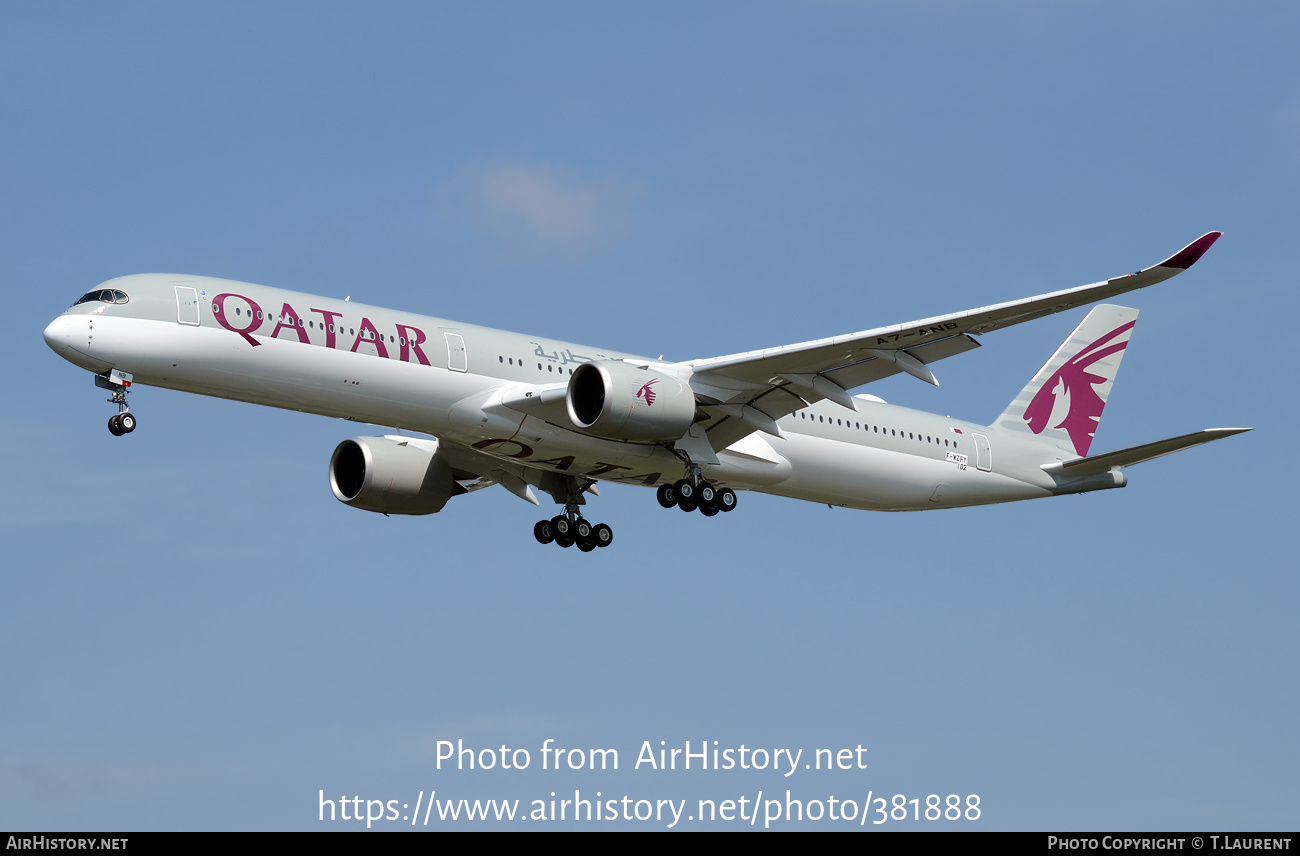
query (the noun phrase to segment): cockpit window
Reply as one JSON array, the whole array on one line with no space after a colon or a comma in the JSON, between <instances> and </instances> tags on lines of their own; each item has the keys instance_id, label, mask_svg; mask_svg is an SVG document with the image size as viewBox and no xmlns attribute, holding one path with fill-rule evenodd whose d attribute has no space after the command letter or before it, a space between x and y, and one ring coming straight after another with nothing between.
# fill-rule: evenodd
<instances>
[{"instance_id":1,"label":"cockpit window","mask_svg":"<svg viewBox=\"0 0 1300 856\"><path fill-rule=\"evenodd\" d=\"M74 305L91 302L99 302L123 304L127 303L129 299L125 292L118 290L112 290L104 289L102 290L95 290L87 293L77 301Z\"/></svg>"}]
</instances>

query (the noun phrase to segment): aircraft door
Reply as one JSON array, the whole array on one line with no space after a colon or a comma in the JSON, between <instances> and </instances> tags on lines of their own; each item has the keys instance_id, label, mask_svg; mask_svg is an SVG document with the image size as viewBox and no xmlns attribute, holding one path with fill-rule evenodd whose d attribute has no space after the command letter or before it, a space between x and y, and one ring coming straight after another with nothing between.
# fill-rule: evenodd
<instances>
[{"instance_id":1,"label":"aircraft door","mask_svg":"<svg viewBox=\"0 0 1300 856\"><path fill-rule=\"evenodd\" d=\"M976 433L972 435L976 446L976 465L979 470L988 472L992 470L991 459L991 449L989 439L984 435Z\"/></svg>"},{"instance_id":2,"label":"aircraft door","mask_svg":"<svg viewBox=\"0 0 1300 856\"><path fill-rule=\"evenodd\" d=\"M448 366L451 371L467 372L467 360L466 347L462 335L446 332L445 336L448 350Z\"/></svg>"},{"instance_id":3,"label":"aircraft door","mask_svg":"<svg viewBox=\"0 0 1300 856\"><path fill-rule=\"evenodd\" d=\"M196 326L200 324L198 295L196 289L190 286L174 285L177 304L178 323L185 325Z\"/></svg>"}]
</instances>

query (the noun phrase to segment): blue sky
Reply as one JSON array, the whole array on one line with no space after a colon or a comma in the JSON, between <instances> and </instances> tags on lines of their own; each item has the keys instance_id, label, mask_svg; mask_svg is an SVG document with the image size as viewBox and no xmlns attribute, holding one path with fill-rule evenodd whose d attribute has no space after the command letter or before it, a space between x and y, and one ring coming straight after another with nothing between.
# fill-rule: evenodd
<instances>
[{"instance_id":1,"label":"blue sky","mask_svg":"<svg viewBox=\"0 0 1300 856\"><path fill-rule=\"evenodd\" d=\"M1296 420L1293 259L1300 173L1300 15L1291 4L816 2L743 4L9 4L0 9L0 262L9 320L3 347L11 400L0 433L7 473L0 523L6 556L0 611L0 827L44 829L345 829L318 821L319 794L414 802L416 796L548 799L550 791L692 801L778 793L808 799L979 794L982 829L1294 829L1299 816L1294 460L1286 441ZM326 463L339 440L380 429L151 388L132 394L141 428L126 439L108 435L106 395L40 341L43 326L92 285L121 274L162 271L230 277L676 360L714 356L894 323L1095 281L1152 264L1212 228L1226 235L1188 274L1123 299L1142 312L1093 449L1105 451L1207 427L1254 426L1255 432L1131 469L1127 490L978 509L884 516L744 494L737 513L711 519L661 510L649 491L611 485L589 515L615 526L616 545L588 556L535 544L533 508L497 488L457 499L433 518L390 519L345 508L328 491ZM942 363L937 390L903 375L865 389L895 403L989 423L1083 316L1083 309L986 336L981 349ZM782 777L770 771L650 772L630 769L644 740L795 749L868 747L868 769ZM438 771L439 739L529 749L529 771ZM619 749L619 772L540 771L545 739L562 746Z\"/></svg>"}]
</instances>

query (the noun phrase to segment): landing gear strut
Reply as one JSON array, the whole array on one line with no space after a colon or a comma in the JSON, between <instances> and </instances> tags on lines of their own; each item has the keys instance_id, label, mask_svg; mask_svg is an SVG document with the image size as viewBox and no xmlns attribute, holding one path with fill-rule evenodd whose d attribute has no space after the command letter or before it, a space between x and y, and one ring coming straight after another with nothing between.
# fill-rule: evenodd
<instances>
[{"instance_id":1,"label":"landing gear strut","mask_svg":"<svg viewBox=\"0 0 1300 856\"><path fill-rule=\"evenodd\" d=\"M108 429L115 437L133 432L138 424L135 416L130 413L126 397L131 388L132 375L114 369L107 373L95 376L95 385L112 391L112 397L107 401L118 405L119 412L108 419Z\"/></svg>"},{"instance_id":2,"label":"landing gear strut","mask_svg":"<svg viewBox=\"0 0 1300 856\"><path fill-rule=\"evenodd\" d=\"M583 552L589 552L597 547L606 547L612 543L613 535L612 528L604 523L592 524L579 515L581 491L576 479L571 479L567 487L564 512L549 520L538 521L534 527L534 536L539 543L546 544L553 542L565 548L575 545Z\"/></svg>"}]
</instances>

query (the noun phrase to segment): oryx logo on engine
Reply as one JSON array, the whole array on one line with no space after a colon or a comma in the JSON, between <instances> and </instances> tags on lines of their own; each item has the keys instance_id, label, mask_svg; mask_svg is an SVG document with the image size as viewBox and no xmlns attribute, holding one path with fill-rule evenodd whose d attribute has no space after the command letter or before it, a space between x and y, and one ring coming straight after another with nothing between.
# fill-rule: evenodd
<instances>
[{"instance_id":1,"label":"oryx logo on engine","mask_svg":"<svg viewBox=\"0 0 1300 856\"><path fill-rule=\"evenodd\" d=\"M635 397L645 400L647 406L652 406L656 397L655 391L651 389L652 385L658 382L659 378L654 378L641 386L636 393Z\"/></svg>"}]
</instances>

